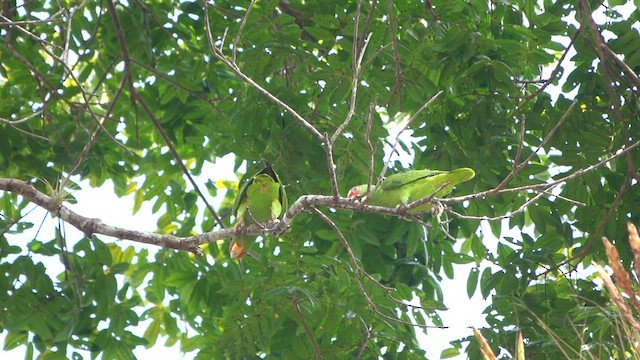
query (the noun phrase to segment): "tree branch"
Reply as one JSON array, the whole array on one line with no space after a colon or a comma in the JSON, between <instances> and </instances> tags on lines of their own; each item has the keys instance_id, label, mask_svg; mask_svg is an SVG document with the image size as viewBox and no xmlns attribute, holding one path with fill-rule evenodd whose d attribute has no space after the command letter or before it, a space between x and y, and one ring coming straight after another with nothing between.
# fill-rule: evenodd
<instances>
[{"instance_id":1,"label":"tree branch","mask_svg":"<svg viewBox=\"0 0 640 360\"><path fill-rule=\"evenodd\" d=\"M121 53L125 64L123 82L128 82L130 94L132 100L141 105L143 110L149 118L154 126L161 136L175 160L176 164L194 188L197 194L203 201L209 212L219 226L224 228L225 226L221 219L206 198L192 177L190 173L169 137L158 120L153 113L135 87L133 83L133 74L131 70L131 61L126 40L113 0L107 0L107 6L111 14Z\"/></svg>"},{"instance_id":2,"label":"tree branch","mask_svg":"<svg viewBox=\"0 0 640 360\"><path fill-rule=\"evenodd\" d=\"M440 90L416 111L409 119L403 127L398 133L396 137L388 158L385 162L383 168L375 186L379 186L383 179L387 170L392 157L393 153L399 142L399 138L401 133L405 131L409 126L417 117L422 112L428 107L438 98L442 95L444 91Z\"/></svg>"},{"instance_id":3,"label":"tree branch","mask_svg":"<svg viewBox=\"0 0 640 360\"><path fill-rule=\"evenodd\" d=\"M300 308L299 303L299 299L297 295L298 294L294 294L293 298L291 299L295 312L303 327L305 332L311 343L316 357L316 359L322 359L323 357L313 333L306 322Z\"/></svg>"},{"instance_id":4,"label":"tree branch","mask_svg":"<svg viewBox=\"0 0 640 360\"><path fill-rule=\"evenodd\" d=\"M535 150L522 162L518 163L521 151L523 145L524 127L524 120L523 120L521 129L520 138L520 142L513 169L502 181L495 189L500 189L502 188L517 175L517 173L529 163L533 157L537 155L540 149L546 144L565 121L568 117L578 100L574 100L565 112L558 122L545 137L539 145L537 145Z\"/></svg>"},{"instance_id":5,"label":"tree branch","mask_svg":"<svg viewBox=\"0 0 640 360\"><path fill-rule=\"evenodd\" d=\"M324 136L311 124L286 103L271 93L241 71L237 64L225 56L221 48L216 45L211 32L211 28L209 18L209 14L208 10L209 6L206 0L204 1L205 13L205 22L207 39L214 56L220 60L232 70L239 78L253 87L268 98L272 102L281 107L287 112L313 135L321 141L324 141Z\"/></svg>"}]
</instances>

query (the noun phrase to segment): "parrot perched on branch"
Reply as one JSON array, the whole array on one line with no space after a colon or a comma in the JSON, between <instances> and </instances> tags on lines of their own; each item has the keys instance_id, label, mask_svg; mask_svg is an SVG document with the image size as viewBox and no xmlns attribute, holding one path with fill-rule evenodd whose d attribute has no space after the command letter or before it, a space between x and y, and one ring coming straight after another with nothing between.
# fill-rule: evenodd
<instances>
[{"instance_id":1,"label":"parrot perched on branch","mask_svg":"<svg viewBox=\"0 0 640 360\"><path fill-rule=\"evenodd\" d=\"M433 197L439 198L445 196L450 193L457 184L470 180L475 176L475 172L469 168L462 168L450 171L428 170L413 170L391 175L381 182L379 186L372 185L370 191L365 200L367 204L372 205L393 208L402 205L406 205L424 198ZM354 198L358 196L364 195L367 189L367 184L352 187L348 194L348 198ZM411 213L420 213L430 211L433 205L429 203L426 203L408 211Z\"/></svg>"},{"instance_id":2,"label":"parrot perched on branch","mask_svg":"<svg viewBox=\"0 0 640 360\"><path fill-rule=\"evenodd\" d=\"M245 182L241 187L238 194L235 199L232 212L236 220L233 228L239 228L240 226L257 223L261 224L281 218L287 210L288 205L287 196L283 185L279 177L273 169L270 163L264 161L265 167ZM246 255L256 238L254 238L249 241L245 239L235 239L231 242L229 252L231 258L241 258Z\"/></svg>"}]
</instances>

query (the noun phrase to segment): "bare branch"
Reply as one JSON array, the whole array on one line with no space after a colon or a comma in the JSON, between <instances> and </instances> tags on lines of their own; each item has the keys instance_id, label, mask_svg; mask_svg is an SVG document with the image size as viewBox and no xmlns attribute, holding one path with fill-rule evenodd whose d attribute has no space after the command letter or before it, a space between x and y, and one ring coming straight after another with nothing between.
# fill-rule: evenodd
<instances>
[{"instance_id":1,"label":"bare branch","mask_svg":"<svg viewBox=\"0 0 640 360\"><path fill-rule=\"evenodd\" d=\"M399 51L399 46L397 37L396 30L395 18L393 10L393 0L387 0L388 15L389 23L389 28L390 32L393 51L393 56L395 67L395 73L396 77L394 87L391 94L390 98L393 98L396 94L400 94L400 101L402 104L402 83L404 76L402 72Z\"/></svg>"},{"instance_id":2,"label":"bare branch","mask_svg":"<svg viewBox=\"0 0 640 360\"><path fill-rule=\"evenodd\" d=\"M542 141L536 148L525 160L520 163L515 162L512 171L502 181L495 189L501 189L513 179L519 171L523 168L538 154L539 150L543 148L568 117L578 100L574 100L569 107L562 116L558 122L545 137ZM524 120L523 122L523 126L521 129L521 142L519 146L521 147L523 138L524 131ZM519 158L519 153L521 148L519 148L517 157L515 158Z\"/></svg>"},{"instance_id":3,"label":"bare branch","mask_svg":"<svg viewBox=\"0 0 640 360\"><path fill-rule=\"evenodd\" d=\"M324 142L323 142L325 149L330 180L332 192L334 199L339 199L340 195L338 187L336 171L336 167L333 158L333 149L332 144L329 139L327 133L324 136Z\"/></svg>"},{"instance_id":4,"label":"bare branch","mask_svg":"<svg viewBox=\"0 0 640 360\"><path fill-rule=\"evenodd\" d=\"M361 359L364 352L366 348L366 346L373 332L373 329L369 326L367 326L364 332L364 336L361 342L360 343L358 354L357 353L356 360L357 360Z\"/></svg>"},{"instance_id":5,"label":"bare branch","mask_svg":"<svg viewBox=\"0 0 640 360\"><path fill-rule=\"evenodd\" d=\"M339 136L349 124L353 116L355 111L359 78L362 69L361 66L366 48L373 33L369 33L362 43L360 49L359 32L359 25L361 12L362 0L358 0L357 5L354 26L352 56L352 77L351 96L349 104L349 109L344 121L336 130L331 139L331 144L333 144Z\"/></svg>"},{"instance_id":6,"label":"bare branch","mask_svg":"<svg viewBox=\"0 0 640 360\"><path fill-rule=\"evenodd\" d=\"M14 120L7 119L0 117L0 122L3 122L11 126L14 126L28 121L32 119L37 116L41 115L43 112L42 110L38 110L33 113L25 117L20 119Z\"/></svg>"},{"instance_id":7,"label":"bare branch","mask_svg":"<svg viewBox=\"0 0 640 360\"><path fill-rule=\"evenodd\" d=\"M232 50L232 60L235 64L236 60L237 50L237 45L240 39L242 33L247 21L253 7L254 7L256 0L252 0L248 7L246 12L242 19L239 29L237 33L232 42L233 49Z\"/></svg>"},{"instance_id":8,"label":"bare branch","mask_svg":"<svg viewBox=\"0 0 640 360\"><path fill-rule=\"evenodd\" d=\"M232 70L239 78L253 87L274 103L282 108L287 112L313 135L321 141L324 141L324 136L310 123L300 115L291 107L257 83L247 75L243 73L235 62L226 58L221 47L216 46L211 31L211 29L208 10L209 6L206 0L204 0L205 12L205 22L207 39L214 56L220 60Z\"/></svg>"},{"instance_id":9,"label":"bare branch","mask_svg":"<svg viewBox=\"0 0 640 360\"><path fill-rule=\"evenodd\" d=\"M560 184L574 179L603 166L607 163L620 157L640 146L640 140L627 147L624 146L617 150L616 154L607 157L597 163L582 169L576 171L571 174L551 182L510 188L500 190L495 188L493 189L469 195L454 197L443 199L433 199L443 204L451 204L481 198L508 193L519 192L528 190L543 191L551 188Z\"/></svg>"},{"instance_id":10,"label":"bare branch","mask_svg":"<svg viewBox=\"0 0 640 360\"><path fill-rule=\"evenodd\" d=\"M193 187L198 195L204 202L208 210L218 225L224 228L224 224L198 186L192 177L190 173L169 137L158 120L142 97L138 92L133 83L133 75L131 69L131 59L129 54L125 36L120 22L119 17L112 0L107 0L107 6L112 16L112 19L116 33L124 63L124 75L122 81L128 83L131 99L139 104L163 139L169 150L175 159L176 163Z\"/></svg>"},{"instance_id":11,"label":"bare branch","mask_svg":"<svg viewBox=\"0 0 640 360\"><path fill-rule=\"evenodd\" d=\"M562 64L573 44L579 35L582 29L578 29L571 38L570 42L565 49L556 66L552 72L547 80L543 82L543 85L531 94L526 97L523 102L513 110L516 111L523 108L534 98L544 91L553 81L559 74L561 69L563 69Z\"/></svg>"},{"instance_id":12,"label":"bare branch","mask_svg":"<svg viewBox=\"0 0 640 360\"><path fill-rule=\"evenodd\" d=\"M513 217L517 214L525 211L528 206L536 202L542 196L546 195L546 192L542 191L544 192L540 192L532 198L528 200L517 209L515 211L511 211L506 214L493 217L483 216L470 216L461 214L448 207L444 210L458 218L462 219L471 220L478 220L495 221Z\"/></svg>"},{"instance_id":13,"label":"bare branch","mask_svg":"<svg viewBox=\"0 0 640 360\"><path fill-rule=\"evenodd\" d=\"M312 206L311 210L330 226L336 233L343 244L352 264L354 267L355 279L360 291L367 302L372 311L384 319L397 323L409 326L415 326L423 328L431 328L432 326L408 322L401 320L396 317L393 317L384 313L379 310L376 303L372 300L364 287L360 274L367 276L370 280L372 278L359 264L358 260L353 253L346 239L336 224L327 216L316 208Z\"/></svg>"},{"instance_id":14,"label":"bare branch","mask_svg":"<svg viewBox=\"0 0 640 360\"><path fill-rule=\"evenodd\" d=\"M186 167L181 157L175 148L168 135L164 130L160 122L155 116L144 100L136 90L133 94L137 103L141 105L142 108L154 125L172 154L176 162L176 164L181 170L191 184L198 195L203 201L209 212L220 227L225 228L225 226L222 220L204 195Z\"/></svg>"},{"instance_id":15,"label":"bare branch","mask_svg":"<svg viewBox=\"0 0 640 360\"><path fill-rule=\"evenodd\" d=\"M375 165L374 156L375 150L371 142L371 135L373 116L375 109L377 101L377 95L374 101L370 104L366 123L366 127L364 135L367 144L369 156L369 170L368 175L367 188L363 196L367 196L369 194L373 180L374 166Z\"/></svg>"},{"instance_id":16,"label":"bare branch","mask_svg":"<svg viewBox=\"0 0 640 360\"><path fill-rule=\"evenodd\" d=\"M299 303L299 299L296 293L291 300L292 303L297 316L301 323L305 332L311 343L315 353L316 359L322 359L323 357L318 345L312 332L305 320L300 308Z\"/></svg>"},{"instance_id":17,"label":"bare branch","mask_svg":"<svg viewBox=\"0 0 640 360\"><path fill-rule=\"evenodd\" d=\"M399 138L400 136L418 116L423 111L428 107L438 98L445 92L441 90L432 97L422 106L414 113L404 126L398 133L393 144L388 158L385 162L383 168L379 177L378 178L376 186L379 186L383 179L387 170L393 154L399 142Z\"/></svg>"},{"instance_id":18,"label":"bare branch","mask_svg":"<svg viewBox=\"0 0 640 360\"><path fill-rule=\"evenodd\" d=\"M636 88L640 89L640 79L636 73L622 60L618 56L615 52L613 52L606 44L602 43L599 45L601 49L608 57L612 59L615 64L623 71L629 80L633 83Z\"/></svg>"}]
</instances>

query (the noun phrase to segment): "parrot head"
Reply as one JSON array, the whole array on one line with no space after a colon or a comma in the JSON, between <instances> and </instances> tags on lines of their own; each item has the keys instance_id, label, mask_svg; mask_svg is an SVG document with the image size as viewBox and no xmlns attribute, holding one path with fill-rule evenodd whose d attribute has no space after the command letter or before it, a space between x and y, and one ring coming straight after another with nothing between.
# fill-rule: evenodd
<instances>
[{"instance_id":1,"label":"parrot head","mask_svg":"<svg viewBox=\"0 0 640 360\"><path fill-rule=\"evenodd\" d=\"M359 185L351 188L348 193L347 198L352 199L361 196L365 193L367 189L367 185ZM372 189L370 190L373 190L373 186Z\"/></svg>"}]
</instances>

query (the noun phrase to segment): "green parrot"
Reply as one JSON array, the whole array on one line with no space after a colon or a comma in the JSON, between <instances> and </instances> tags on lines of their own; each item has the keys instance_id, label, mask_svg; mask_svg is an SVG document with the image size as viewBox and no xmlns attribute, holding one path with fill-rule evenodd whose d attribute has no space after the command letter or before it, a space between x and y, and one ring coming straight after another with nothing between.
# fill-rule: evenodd
<instances>
[{"instance_id":1,"label":"green parrot","mask_svg":"<svg viewBox=\"0 0 640 360\"><path fill-rule=\"evenodd\" d=\"M270 163L264 161L265 167L245 182L241 187L233 205L232 212L236 220L234 227L236 229L245 224L264 223L278 219L282 217L286 211L288 206L287 196L283 185L280 179L273 169ZM243 239L234 239L230 245L229 252L231 258L241 258L246 255L256 238L252 238L250 242Z\"/></svg>"},{"instance_id":2,"label":"green parrot","mask_svg":"<svg viewBox=\"0 0 640 360\"><path fill-rule=\"evenodd\" d=\"M379 187L371 186L371 190L366 199L366 204L392 208L402 205L406 205L421 199L433 196L439 198L443 197L449 194L457 184L470 180L475 176L475 172L469 168L461 168L451 171L429 170L413 170L391 175L386 178L380 183ZM353 198L364 194L367 189L367 184L352 187L348 194L348 198ZM419 213L431 211L432 204L426 203L408 211L411 213Z\"/></svg>"}]
</instances>

